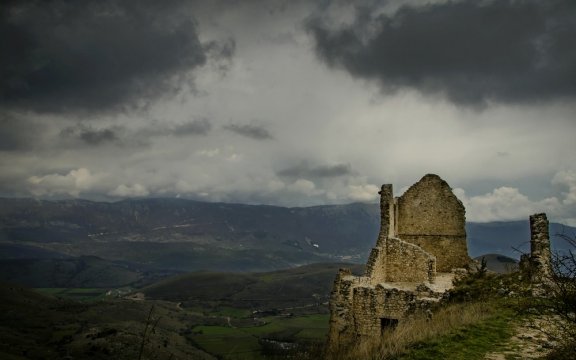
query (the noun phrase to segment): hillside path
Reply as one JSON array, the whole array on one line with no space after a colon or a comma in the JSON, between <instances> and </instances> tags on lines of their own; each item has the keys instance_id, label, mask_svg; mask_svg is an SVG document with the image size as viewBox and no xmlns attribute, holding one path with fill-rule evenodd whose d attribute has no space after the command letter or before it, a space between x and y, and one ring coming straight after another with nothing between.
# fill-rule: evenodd
<instances>
[{"instance_id":1,"label":"hillside path","mask_svg":"<svg viewBox=\"0 0 576 360\"><path fill-rule=\"evenodd\" d=\"M527 319L520 319L515 329L515 334L504 344L504 348L497 351L486 354L484 360L490 360L521 359L536 359L541 358L550 352L552 348L556 345L553 334L555 330L551 317L540 316Z\"/></svg>"}]
</instances>

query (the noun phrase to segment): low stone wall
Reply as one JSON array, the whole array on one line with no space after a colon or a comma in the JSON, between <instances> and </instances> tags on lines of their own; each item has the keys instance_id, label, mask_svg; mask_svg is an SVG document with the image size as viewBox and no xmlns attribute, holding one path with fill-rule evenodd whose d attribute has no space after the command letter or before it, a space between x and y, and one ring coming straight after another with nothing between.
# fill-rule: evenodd
<instances>
[{"instance_id":1,"label":"low stone wall","mask_svg":"<svg viewBox=\"0 0 576 360\"><path fill-rule=\"evenodd\" d=\"M373 287L359 287L354 289L353 296L354 328L355 333L364 338L368 338L378 336L386 326L385 320L395 320L396 322L403 317L406 313L411 311L411 307L416 303L416 293L409 291L403 291L396 288L386 287L380 284Z\"/></svg>"}]
</instances>

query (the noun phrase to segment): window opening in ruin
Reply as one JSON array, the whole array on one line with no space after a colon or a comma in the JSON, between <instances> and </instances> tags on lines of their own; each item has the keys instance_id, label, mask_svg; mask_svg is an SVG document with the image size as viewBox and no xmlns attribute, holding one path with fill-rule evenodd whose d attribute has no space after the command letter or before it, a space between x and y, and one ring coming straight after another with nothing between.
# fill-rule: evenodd
<instances>
[{"instance_id":1,"label":"window opening in ruin","mask_svg":"<svg viewBox=\"0 0 576 360\"><path fill-rule=\"evenodd\" d=\"M381 329L382 331L389 330L393 330L397 327L399 319L389 318L380 318L380 323Z\"/></svg>"}]
</instances>

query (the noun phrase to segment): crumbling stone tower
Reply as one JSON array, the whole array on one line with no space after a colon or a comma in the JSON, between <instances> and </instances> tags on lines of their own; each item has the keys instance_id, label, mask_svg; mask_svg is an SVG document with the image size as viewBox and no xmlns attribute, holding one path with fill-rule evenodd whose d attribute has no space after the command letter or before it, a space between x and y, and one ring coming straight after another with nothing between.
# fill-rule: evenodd
<instances>
[{"instance_id":1,"label":"crumbling stone tower","mask_svg":"<svg viewBox=\"0 0 576 360\"><path fill-rule=\"evenodd\" d=\"M545 213L540 213L529 216L531 236L530 247L531 247L530 254L522 255L520 265L522 272L528 276L533 284L540 284L544 283L550 279L551 271L551 258L549 232L549 223Z\"/></svg>"},{"instance_id":2,"label":"crumbling stone tower","mask_svg":"<svg viewBox=\"0 0 576 360\"><path fill-rule=\"evenodd\" d=\"M465 209L446 182L436 175L428 174L411 187L399 198L393 198L392 184L383 185L380 192L381 227L376 244L369 257L364 276L353 276L349 269L340 269L333 287L330 304L331 317L327 352L328 358L354 343L380 335L385 329L393 327L408 314L420 309L424 309L441 300L446 290L452 287L453 269L465 267L470 261L467 252L465 225Z\"/></svg>"}]
</instances>

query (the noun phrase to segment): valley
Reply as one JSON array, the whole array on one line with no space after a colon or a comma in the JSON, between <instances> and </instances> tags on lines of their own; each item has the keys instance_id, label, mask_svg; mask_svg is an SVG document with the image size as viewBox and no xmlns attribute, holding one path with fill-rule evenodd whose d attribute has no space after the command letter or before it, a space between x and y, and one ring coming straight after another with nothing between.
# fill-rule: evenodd
<instances>
[{"instance_id":1,"label":"valley","mask_svg":"<svg viewBox=\"0 0 576 360\"><path fill-rule=\"evenodd\" d=\"M177 199L148 199L103 203L77 200L45 201L26 199L0 199L0 273L2 305L0 356L9 359L94 359L114 357L120 359L148 358L169 359L259 359L284 358L315 359L321 352L327 336L329 317L328 303L335 275L340 267L349 267L356 276L363 273L363 265L378 233L379 217L377 204L361 204L292 208L199 202ZM489 270L504 274L516 268L520 252L528 249L529 232L527 221L494 223L467 223L469 253L479 261L484 257ZM576 229L551 223L552 247L560 251L566 246L556 234L574 233Z\"/></svg>"}]
</instances>

